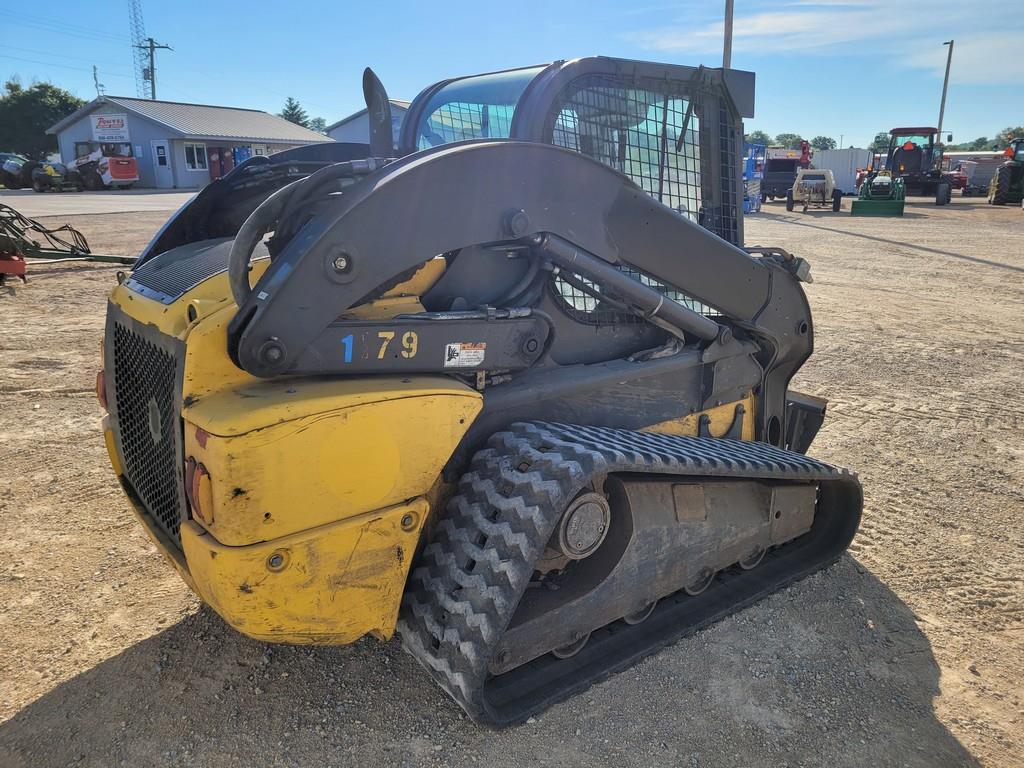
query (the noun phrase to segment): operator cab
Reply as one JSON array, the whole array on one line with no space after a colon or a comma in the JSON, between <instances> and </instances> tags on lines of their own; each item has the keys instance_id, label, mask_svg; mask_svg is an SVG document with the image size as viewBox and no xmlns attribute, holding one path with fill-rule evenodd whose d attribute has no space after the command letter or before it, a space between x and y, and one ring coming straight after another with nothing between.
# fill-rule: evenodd
<instances>
[{"instance_id":1,"label":"operator cab","mask_svg":"<svg viewBox=\"0 0 1024 768\"><path fill-rule=\"evenodd\" d=\"M942 158L942 147L935 142L938 132L936 128L919 127L915 128L895 128L890 131L890 140L885 167L897 174L903 175L927 172L939 166Z\"/></svg>"},{"instance_id":2,"label":"operator cab","mask_svg":"<svg viewBox=\"0 0 1024 768\"><path fill-rule=\"evenodd\" d=\"M116 158L130 158L134 156L132 146L130 142L105 142L84 141L75 143L75 156L77 160L92 155L98 151L97 157Z\"/></svg>"}]
</instances>

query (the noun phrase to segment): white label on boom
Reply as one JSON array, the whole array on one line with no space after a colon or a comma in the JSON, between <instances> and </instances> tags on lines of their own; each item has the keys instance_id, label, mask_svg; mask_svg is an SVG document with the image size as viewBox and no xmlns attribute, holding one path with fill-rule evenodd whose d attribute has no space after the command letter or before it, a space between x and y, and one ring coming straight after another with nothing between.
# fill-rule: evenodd
<instances>
[{"instance_id":1,"label":"white label on boom","mask_svg":"<svg viewBox=\"0 0 1024 768\"><path fill-rule=\"evenodd\" d=\"M485 343L460 342L447 344L445 350L444 367L477 367L483 364L486 347Z\"/></svg>"}]
</instances>

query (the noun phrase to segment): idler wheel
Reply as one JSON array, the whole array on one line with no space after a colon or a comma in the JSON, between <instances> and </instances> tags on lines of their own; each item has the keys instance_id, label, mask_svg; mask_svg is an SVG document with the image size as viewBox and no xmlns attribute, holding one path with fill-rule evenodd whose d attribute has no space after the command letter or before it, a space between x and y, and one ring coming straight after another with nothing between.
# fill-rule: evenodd
<instances>
[{"instance_id":1,"label":"idler wheel","mask_svg":"<svg viewBox=\"0 0 1024 768\"><path fill-rule=\"evenodd\" d=\"M592 491L587 491L576 497L570 504L562 516L558 526L556 543L559 551L566 557L572 560L582 560L597 550L607 535L610 522L610 506L603 495Z\"/></svg>"}]
</instances>

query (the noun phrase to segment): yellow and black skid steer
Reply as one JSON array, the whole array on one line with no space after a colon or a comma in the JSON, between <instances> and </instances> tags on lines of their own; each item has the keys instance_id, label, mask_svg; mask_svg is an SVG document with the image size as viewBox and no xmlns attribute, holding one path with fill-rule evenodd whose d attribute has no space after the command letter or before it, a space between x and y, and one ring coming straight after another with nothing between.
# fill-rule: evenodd
<instances>
[{"instance_id":1,"label":"yellow and black skid steer","mask_svg":"<svg viewBox=\"0 0 1024 768\"><path fill-rule=\"evenodd\" d=\"M110 295L99 389L111 462L142 524L187 583L235 629L272 642L344 644L368 634L387 640L397 631L407 650L475 721L502 727L516 721L836 560L858 527L863 497L855 475L805 455L825 415L825 401L789 391L790 380L813 351L813 321L801 283L810 280L808 263L779 248L743 248L740 163L743 117L753 114L753 73L593 57L442 81L426 88L410 106L396 143L385 89L368 69L363 78L372 129L369 144L324 144L253 158L203 190L164 226Z\"/></svg>"}]
</instances>

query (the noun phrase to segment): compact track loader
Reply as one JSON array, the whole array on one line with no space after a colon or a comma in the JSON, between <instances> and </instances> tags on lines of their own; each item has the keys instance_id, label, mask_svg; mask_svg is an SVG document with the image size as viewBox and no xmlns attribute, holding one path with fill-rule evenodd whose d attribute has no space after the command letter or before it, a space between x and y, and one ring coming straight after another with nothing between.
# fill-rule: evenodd
<instances>
[{"instance_id":1,"label":"compact track loader","mask_svg":"<svg viewBox=\"0 0 1024 768\"><path fill-rule=\"evenodd\" d=\"M369 69L363 77L371 123L370 145L317 145L251 159L202 191L164 226L110 296L99 394L108 409L103 428L112 463L144 527L192 588L230 624L251 637L275 642L337 644L398 632L406 648L453 699L480 723L508 725L836 560L856 532L863 498L855 475L804 455L825 416L825 401L788 391L789 383L813 349L813 322L800 281L810 281L808 264L779 248L742 248L741 119L753 110L753 74L594 57L444 81L426 88L408 108L395 159L387 95Z\"/></svg>"}]
</instances>

